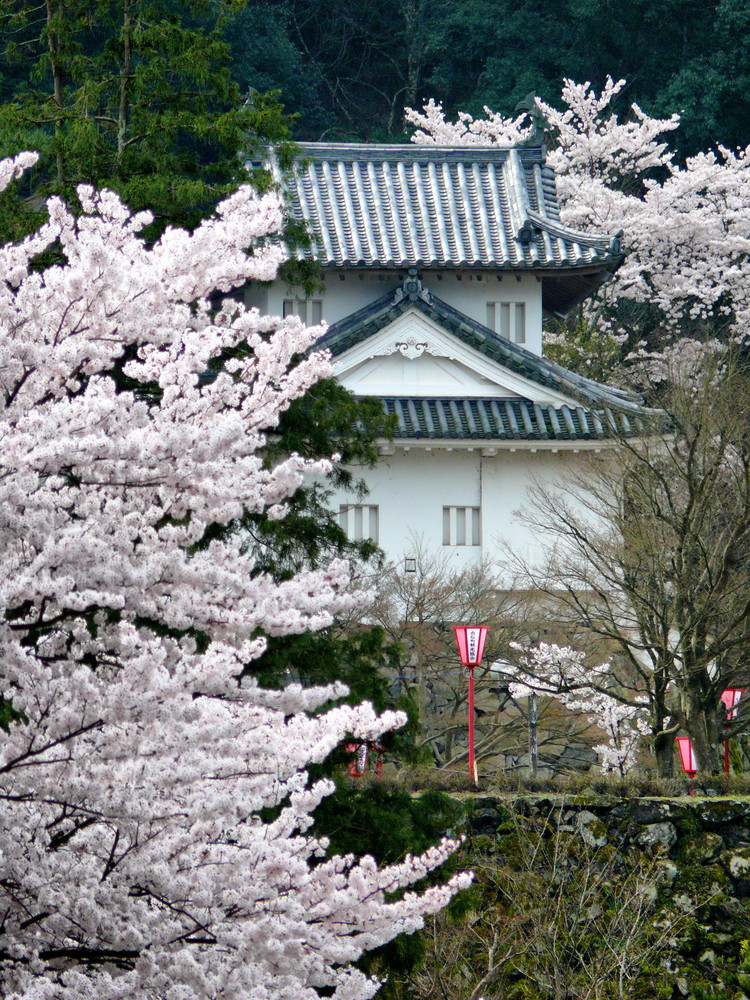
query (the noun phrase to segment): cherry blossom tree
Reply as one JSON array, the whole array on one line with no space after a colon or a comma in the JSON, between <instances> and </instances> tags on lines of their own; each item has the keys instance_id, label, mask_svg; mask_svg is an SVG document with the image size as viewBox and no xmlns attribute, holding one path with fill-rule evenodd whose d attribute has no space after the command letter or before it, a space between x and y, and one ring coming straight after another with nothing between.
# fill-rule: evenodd
<instances>
[{"instance_id":1,"label":"cherry blossom tree","mask_svg":"<svg viewBox=\"0 0 750 1000\"><path fill-rule=\"evenodd\" d=\"M319 708L344 693L341 687L263 691L242 670L264 650L265 637L319 628L352 605L344 562L297 574L280 584L257 570L236 526L245 510L283 519L285 499L307 474L327 467L292 455L268 469L263 461L264 442L286 406L330 370L325 353L303 354L320 333L295 320L262 317L227 296L219 306L207 296L273 277L284 254L276 238L282 218L277 197L240 189L192 234L168 229L151 250L137 237L149 214L130 215L114 193L81 187L79 217L51 198L48 224L21 243L0 248L0 433L1 671L5 729L0 750L0 980L3 995L16 1000L159 998L166 1000L311 1000L321 994L343 1000L371 997L378 985L350 965L365 951L417 926L468 880L462 876L420 893L397 893L439 865L452 850L450 842L380 871L371 858L328 857L326 842L310 835L311 811L332 786L326 781L309 784L303 767L322 758L347 734L369 739L403 720L394 712L378 719L370 706ZM0 163L0 186L34 163L33 154ZM59 264L40 271L34 261L53 244Z\"/></svg>"},{"instance_id":2,"label":"cherry blossom tree","mask_svg":"<svg viewBox=\"0 0 750 1000\"><path fill-rule=\"evenodd\" d=\"M642 696L634 698L630 692L622 691L615 695L610 693L614 688L611 666L608 662L596 665L589 665L583 652L553 643L540 642L528 648L516 643L511 644L521 655L518 664L507 664L503 671L509 679L509 692L514 699L527 698L534 694L542 694L554 697L569 710L584 714L589 724L597 726L607 736L607 742L594 746L604 773L613 772L623 775L634 767L644 737L650 735L650 728L643 707L648 701Z\"/></svg>"},{"instance_id":3,"label":"cherry blossom tree","mask_svg":"<svg viewBox=\"0 0 750 1000\"><path fill-rule=\"evenodd\" d=\"M744 267L750 246L750 149L732 150L721 147L678 162L668 143L669 134L680 126L677 114L667 119L652 118L634 104L623 121L611 108L626 82L609 79L599 95L587 84L564 80L561 110L537 100L537 117L542 116L552 146L546 160L556 173L562 221L578 229L612 232L623 230L627 257L618 271L586 308L586 317L602 332L629 339L632 346L646 334L654 341L719 329L736 336L744 335L750 315L750 293ZM440 105L430 101L421 112L407 108L406 121L416 127L414 142L459 145L469 144L511 146L532 136L522 117L509 120L486 109L485 120L461 114L455 122L447 121Z\"/></svg>"}]
</instances>

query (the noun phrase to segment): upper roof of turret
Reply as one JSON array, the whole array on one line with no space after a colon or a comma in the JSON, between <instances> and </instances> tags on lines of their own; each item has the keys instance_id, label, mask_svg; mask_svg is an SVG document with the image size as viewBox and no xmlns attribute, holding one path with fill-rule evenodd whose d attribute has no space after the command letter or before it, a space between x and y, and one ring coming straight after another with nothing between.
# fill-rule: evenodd
<instances>
[{"instance_id":1,"label":"upper roof of turret","mask_svg":"<svg viewBox=\"0 0 750 1000\"><path fill-rule=\"evenodd\" d=\"M545 164L542 146L503 148L314 143L301 146L302 155L288 184L293 215L306 222L313 241L308 253L327 267L470 268L556 273L581 270L603 272L617 268L623 257L619 235L579 233L560 223L553 173Z\"/></svg>"}]
</instances>

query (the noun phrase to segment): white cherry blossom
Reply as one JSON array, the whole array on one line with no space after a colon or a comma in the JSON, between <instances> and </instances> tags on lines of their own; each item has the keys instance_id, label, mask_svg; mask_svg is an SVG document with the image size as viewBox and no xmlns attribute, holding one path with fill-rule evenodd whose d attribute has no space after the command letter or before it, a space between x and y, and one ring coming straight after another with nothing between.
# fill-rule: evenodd
<instances>
[{"instance_id":1,"label":"white cherry blossom","mask_svg":"<svg viewBox=\"0 0 750 1000\"><path fill-rule=\"evenodd\" d=\"M551 643L540 642L529 648L516 643L510 644L521 654L518 665L505 664L503 671L511 680L509 691L513 698L525 698L534 693L547 695L555 698L569 710L584 714L591 725L595 725L607 735L607 742L593 747L599 756L601 768L604 773L612 771L622 775L634 767L644 738L649 736L651 731L643 710L630 699L626 701L609 693L605 688L612 683L609 663L587 665L585 653Z\"/></svg>"},{"instance_id":2,"label":"white cherry blossom","mask_svg":"<svg viewBox=\"0 0 750 1000\"><path fill-rule=\"evenodd\" d=\"M546 162L555 172L562 221L579 230L614 233L622 229L627 258L588 311L588 317L609 333L623 336L622 312L610 307L626 302L659 309L663 336L680 337L688 324L725 330L739 339L746 334L750 317L750 290L746 263L750 249L750 148L732 150L720 146L679 163L667 140L679 124L678 114L666 119L652 118L633 103L624 119L612 111L612 103L626 83L609 78L599 95L590 86L565 79L562 94L563 111L538 100L537 109L544 118L551 143ZM486 118L475 120L464 114L448 122L440 105L430 101L421 113L407 108L406 121L417 128L412 141L423 144L512 146L529 137L521 118L507 119L485 108Z\"/></svg>"}]
</instances>

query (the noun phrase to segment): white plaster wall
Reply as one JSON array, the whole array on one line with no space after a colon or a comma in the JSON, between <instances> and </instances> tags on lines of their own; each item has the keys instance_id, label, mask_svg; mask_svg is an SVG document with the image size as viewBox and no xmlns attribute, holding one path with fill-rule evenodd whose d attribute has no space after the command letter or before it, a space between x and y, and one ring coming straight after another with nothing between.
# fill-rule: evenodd
<instances>
[{"instance_id":1,"label":"white plaster wall","mask_svg":"<svg viewBox=\"0 0 750 1000\"><path fill-rule=\"evenodd\" d=\"M528 273L495 275L449 272L420 272L421 280L426 288L447 303L482 324L487 324L487 302L523 302L526 307L526 342L523 346L534 353L541 354L542 309L541 300L542 285L537 276ZM320 296L323 302L323 318L330 325L374 301L382 295L402 285L406 272L392 272L342 271L324 275L325 289ZM293 290L280 281L267 286L249 286L246 293L246 304L258 307L262 313L282 315L283 299L299 297L299 290Z\"/></svg>"},{"instance_id":2,"label":"white plaster wall","mask_svg":"<svg viewBox=\"0 0 750 1000\"><path fill-rule=\"evenodd\" d=\"M418 540L430 551L442 551L443 506L480 506L480 471L477 453L415 450L404 453L400 451L392 456L382 457L374 469L365 470L363 477L369 486L369 494L365 502L379 505L380 534L379 543L389 559L396 561L413 552ZM457 567L481 560L481 546L457 546L445 549L456 562ZM345 495L333 497L332 504L336 511L340 503L351 503L351 497Z\"/></svg>"},{"instance_id":3,"label":"white plaster wall","mask_svg":"<svg viewBox=\"0 0 750 1000\"><path fill-rule=\"evenodd\" d=\"M523 512L531 507L530 490L537 484L544 487L555 487L583 461L582 456L563 451L558 453L521 451L513 452L499 451L497 455L482 460L483 512L483 537L487 554L503 566L509 566L506 548L527 564L539 564L544 555L544 540L535 536L523 517Z\"/></svg>"},{"instance_id":4,"label":"white plaster wall","mask_svg":"<svg viewBox=\"0 0 750 1000\"><path fill-rule=\"evenodd\" d=\"M480 450L424 450L420 448L381 458L374 470L356 470L368 484L370 494L364 502L379 506L380 545L389 560L399 561L413 551L416 539L420 539L428 550L449 555L458 567L479 563L484 556L497 562L501 568L508 565L504 544L522 558L536 562L543 555L542 543L533 536L517 513L529 504L528 490L534 483L555 484L583 458L570 452L558 452L500 451L494 456L482 456ZM443 506L482 507L482 544L478 546L442 546ZM352 496L343 494L332 497L332 508L337 511L340 503L352 503Z\"/></svg>"},{"instance_id":5,"label":"white plaster wall","mask_svg":"<svg viewBox=\"0 0 750 1000\"><path fill-rule=\"evenodd\" d=\"M356 395L397 396L415 397L433 396L518 397L519 393L486 377L482 378L467 366L455 360L432 356L427 351L419 358L408 358L398 353L383 357L377 355L345 373L339 380Z\"/></svg>"}]
</instances>

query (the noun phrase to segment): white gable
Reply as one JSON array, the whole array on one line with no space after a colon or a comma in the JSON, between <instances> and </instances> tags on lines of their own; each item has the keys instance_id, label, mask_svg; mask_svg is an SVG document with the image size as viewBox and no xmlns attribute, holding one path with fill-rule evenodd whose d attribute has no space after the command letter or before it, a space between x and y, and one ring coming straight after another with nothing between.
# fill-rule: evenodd
<instances>
[{"instance_id":1,"label":"white gable","mask_svg":"<svg viewBox=\"0 0 750 1000\"><path fill-rule=\"evenodd\" d=\"M571 404L570 398L511 371L492 359L465 344L414 307L371 337L338 356L334 365L335 375L346 388L358 395L420 397L441 396L523 398L556 405Z\"/></svg>"},{"instance_id":2,"label":"white gable","mask_svg":"<svg viewBox=\"0 0 750 1000\"><path fill-rule=\"evenodd\" d=\"M411 358L398 352L388 357L380 356L365 362L345 377L340 379L347 388L359 395L398 396L474 396L483 397L499 395L506 396L517 394L510 392L499 392L499 387L496 383L478 377L476 373L457 362L435 356L425 350L421 355ZM406 344L406 349L419 349L419 345Z\"/></svg>"}]
</instances>

